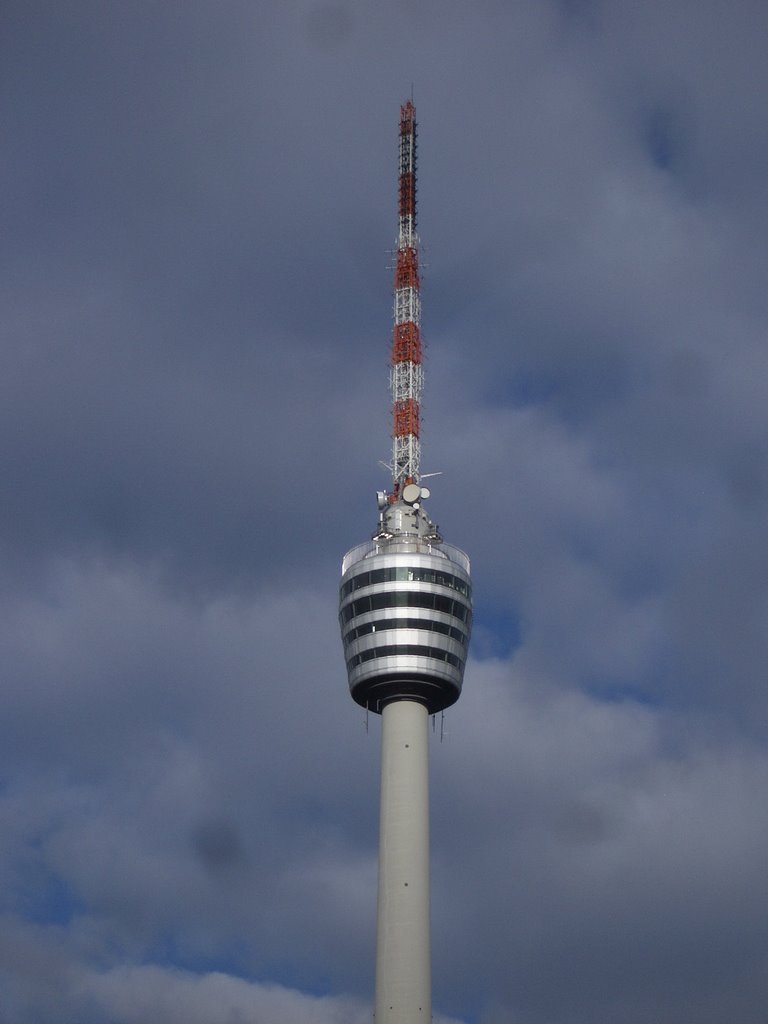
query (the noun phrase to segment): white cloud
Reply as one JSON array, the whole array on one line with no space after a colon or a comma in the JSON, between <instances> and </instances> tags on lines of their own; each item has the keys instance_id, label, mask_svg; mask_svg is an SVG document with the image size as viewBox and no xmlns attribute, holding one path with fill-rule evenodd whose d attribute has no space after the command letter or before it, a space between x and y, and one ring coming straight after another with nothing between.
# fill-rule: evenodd
<instances>
[{"instance_id":1,"label":"white cloud","mask_svg":"<svg viewBox=\"0 0 768 1024\"><path fill-rule=\"evenodd\" d=\"M261 985L219 973L197 975L149 966L114 969L103 974L89 973L81 980L79 996L85 1002L91 1001L100 1017L116 1024L139 1024L143 1022L164 1022L178 1024L293 1024L299 1020L314 1024L368 1024L370 1009L358 1001L341 997L315 997L287 988L274 985Z\"/></svg>"}]
</instances>

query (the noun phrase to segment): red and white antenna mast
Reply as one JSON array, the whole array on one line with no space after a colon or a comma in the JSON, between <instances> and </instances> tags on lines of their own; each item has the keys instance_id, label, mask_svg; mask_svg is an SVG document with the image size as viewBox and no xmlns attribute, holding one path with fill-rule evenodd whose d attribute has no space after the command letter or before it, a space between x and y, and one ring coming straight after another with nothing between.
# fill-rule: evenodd
<instances>
[{"instance_id":1,"label":"red and white antenna mast","mask_svg":"<svg viewBox=\"0 0 768 1024\"><path fill-rule=\"evenodd\" d=\"M420 407L423 384L422 356L420 330L420 290L418 240L416 232L416 200L417 128L414 103L410 100L400 107L399 150L399 231L397 245L394 302L394 327L392 351L391 384L393 403L393 490L389 501L397 501L406 485L418 483L420 471Z\"/></svg>"}]
</instances>

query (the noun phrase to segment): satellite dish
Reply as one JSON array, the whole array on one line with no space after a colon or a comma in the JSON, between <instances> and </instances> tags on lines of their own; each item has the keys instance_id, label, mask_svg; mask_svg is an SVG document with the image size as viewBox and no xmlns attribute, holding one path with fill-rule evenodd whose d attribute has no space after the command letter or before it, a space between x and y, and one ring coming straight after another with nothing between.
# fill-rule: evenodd
<instances>
[{"instance_id":1,"label":"satellite dish","mask_svg":"<svg viewBox=\"0 0 768 1024\"><path fill-rule=\"evenodd\" d=\"M412 505L418 501L422 494L421 488L416 484L410 483L403 488L402 495L403 501L408 504Z\"/></svg>"},{"instance_id":2,"label":"satellite dish","mask_svg":"<svg viewBox=\"0 0 768 1024\"><path fill-rule=\"evenodd\" d=\"M425 500L429 498L431 493L429 489L427 488L421 488L421 498Z\"/></svg>"}]
</instances>

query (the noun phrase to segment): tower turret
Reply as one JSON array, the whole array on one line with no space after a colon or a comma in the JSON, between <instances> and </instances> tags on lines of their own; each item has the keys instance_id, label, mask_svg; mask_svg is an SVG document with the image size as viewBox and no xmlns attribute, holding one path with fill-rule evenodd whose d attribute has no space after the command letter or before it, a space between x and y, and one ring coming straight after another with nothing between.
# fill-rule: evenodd
<instances>
[{"instance_id":1,"label":"tower turret","mask_svg":"<svg viewBox=\"0 0 768 1024\"><path fill-rule=\"evenodd\" d=\"M422 505L430 493L420 482L420 411L423 382L420 313L419 241L416 232L416 119L412 101L401 106L399 140L399 227L394 294L394 323L390 378L393 407L392 490L378 492L378 524L370 540L350 550L343 559L339 616L350 690L354 701L383 717L375 1024L429 1024L431 1018L427 726L428 716L451 706L460 696L472 621L470 563L465 553L444 541Z\"/></svg>"}]
</instances>

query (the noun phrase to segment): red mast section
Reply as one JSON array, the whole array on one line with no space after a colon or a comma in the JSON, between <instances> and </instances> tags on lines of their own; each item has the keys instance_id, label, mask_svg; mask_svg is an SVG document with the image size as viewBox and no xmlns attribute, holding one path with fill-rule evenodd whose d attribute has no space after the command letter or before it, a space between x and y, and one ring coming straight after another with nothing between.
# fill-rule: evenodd
<instances>
[{"instance_id":1,"label":"red mast section","mask_svg":"<svg viewBox=\"0 0 768 1024\"><path fill-rule=\"evenodd\" d=\"M397 501L407 483L418 483L420 470L420 407L423 384L422 355L420 331L420 290L418 240L416 232L416 147L417 129L414 104L409 100L400 108L399 151L399 231L397 245L394 302L394 327L392 351L391 386L393 405L393 490L389 501Z\"/></svg>"}]
</instances>

